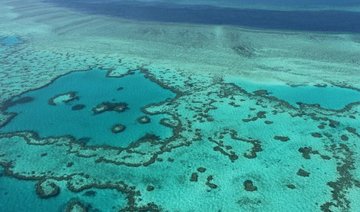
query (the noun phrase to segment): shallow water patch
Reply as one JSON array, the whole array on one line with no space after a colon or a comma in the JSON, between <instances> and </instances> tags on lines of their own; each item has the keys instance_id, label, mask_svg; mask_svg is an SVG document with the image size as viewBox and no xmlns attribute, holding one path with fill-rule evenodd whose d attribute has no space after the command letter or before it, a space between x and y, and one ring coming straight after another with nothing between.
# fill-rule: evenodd
<instances>
[{"instance_id":1,"label":"shallow water patch","mask_svg":"<svg viewBox=\"0 0 360 212\"><path fill-rule=\"evenodd\" d=\"M106 211L116 211L126 205L126 196L122 193L114 189L96 189L86 190L78 193L74 193L68 190L65 185L65 181L60 183L60 191L58 195L47 199L43 199L38 196L35 191L36 185L36 181L30 181L20 180L6 176L4 176L3 170L0 168L0 211L29 211L29 205L32 211L47 211L50 207L54 211L64 211L68 202L75 199L81 202L87 206L89 210L87 211L100 211L99 209Z\"/></svg>"},{"instance_id":2,"label":"shallow water patch","mask_svg":"<svg viewBox=\"0 0 360 212\"><path fill-rule=\"evenodd\" d=\"M54 136L71 135L91 145L102 145L119 146L124 147L148 134L153 134L162 138L166 138L172 136L172 129L159 124L161 119L167 117L166 115L151 115L147 114L152 121L148 124L142 124L137 121L139 117L146 115L142 109L146 105L166 100L175 97L174 93L145 78L141 73L135 72L134 74L119 78L107 77L105 71L97 70L92 70L87 72L75 72L61 77L43 88L25 93L12 101L16 102L19 99L26 97L32 100L17 104L10 104L6 111L18 114L11 121L0 130L0 132L29 131L35 131L41 136ZM125 126L125 130L119 133L113 133L113 126L121 125ZM94 113L94 110L101 110L101 113Z\"/></svg>"},{"instance_id":3,"label":"shallow water patch","mask_svg":"<svg viewBox=\"0 0 360 212\"><path fill-rule=\"evenodd\" d=\"M268 96L273 96L279 99L283 100L296 107L298 107L298 103L313 104L318 104L322 107L328 109L338 110L343 108L347 105L356 102L360 102L360 92L355 90L333 86L291 86L284 84L265 84L248 81L236 78L227 78L226 82L235 84L249 92L266 91Z\"/></svg>"},{"instance_id":4,"label":"shallow water patch","mask_svg":"<svg viewBox=\"0 0 360 212\"><path fill-rule=\"evenodd\" d=\"M0 37L0 42L1 46L9 47L22 43L22 40L17 36L14 35L10 36Z\"/></svg>"}]
</instances>

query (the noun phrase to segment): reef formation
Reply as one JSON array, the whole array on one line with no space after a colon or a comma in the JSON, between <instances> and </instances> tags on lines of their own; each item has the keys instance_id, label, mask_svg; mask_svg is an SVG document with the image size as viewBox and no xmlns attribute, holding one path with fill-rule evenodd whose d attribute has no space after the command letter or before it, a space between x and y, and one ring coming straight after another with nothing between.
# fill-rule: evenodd
<instances>
[{"instance_id":1,"label":"reef formation","mask_svg":"<svg viewBox=\"0 0 360 212\"><path fill-rule=\"evenodd\" d=\"M338 111L325 109L314 105L303 105L299 109L280 99L248 92L234 84L224 82L221 77L210 75L191 75L176 71L143 66L139 66L137 71L156 84L177 94L174 98L144 106L141 110L149 116L163 114L168 115L158 123L172 129L172 136L164 139L152 134L147 134L125 147L120 147L105 145L87 145L70 136L41 137L35 132L9 132L0 134L0 161L6 175L20 179L37 181L36 188L37 194L42 198L54 198L65 188L75 193L95 189L114 189L126 196L127 204L113 207L119 210L172 210L198 208L205 208L209 210L250 209L284 209L278 198L285 198L288 203L287 209L327 210L350 210L355 197L351 194L359 192L359 180L355 166L360 136L355 123L359 116L359 103L354 103ZM71 199L68 204L67 209L91 207L91 203ZM125 103L102 104L107 110L119 107L126 108ZM121 78L133 74L135 70L130 70L118 77ZM133 121L147 123L148 119L144 116ZM119 125L115 125L113 131L120 132L124 129ZM110 69L106 76L115 76ZM167 195L173 196L168 198L154 198ZM208 201L215 196L220 200ZM300 199L306 200L307 205L303 205ZM3 113L12 108L8 105ZM27 161L38 161L31 165ZM189 197L193 203L188 205ZM176 199L177 204L171 204Z\"/></svg>"},{"instance_id":2,"label":"reef formation","mask_svg":"<svg viewBox=\"0 0 360 212\"><path fill-rule=\"evenodd\" d=\"M0 181L2 188L0 192L0 210L20 211L21 203L35 211L46 210L50 207L65 211L359 211L360 181L359 160L360 124L360 100L343 101L331 108L320 99L305 96L301 101L284 98L268 86L253 86L229 80L238 70L240 79L246 81L245 76L261 75L265 78L271 76L282 82L281 89L287 91L311 87L311 91L330 90L359 92L358 55L359 38L354 35L297 34L278 32L237 31L226 27L196 27L142 24L137 28L126 22L122 25L102 17L84 16L42 3L10 1L0 8L0 17L9 23L0 22L4 35L0 33L0 79L0 106ZM105 40L102 36L113 31L117 32ZM143 35L149 37L148 42L143 41ZM85 37L87 29L92 36ZM343 45L352 51L343 51ZM42 24L48 20L50 25ZM284 50L290 46L291 51Z\"/></svg>"}]
</instances>

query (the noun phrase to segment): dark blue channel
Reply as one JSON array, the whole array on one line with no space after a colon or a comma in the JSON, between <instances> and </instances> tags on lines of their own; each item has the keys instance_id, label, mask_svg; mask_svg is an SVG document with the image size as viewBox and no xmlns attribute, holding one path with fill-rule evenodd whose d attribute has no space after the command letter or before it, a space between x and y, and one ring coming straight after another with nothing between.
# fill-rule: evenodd
<instances>
[{"instance_id":1,"label":"dark blue channel","mask_svg":"<svg viewBox=\"0 0 360 212\"><path fill-rule=\"evenodd\" d=\"M275 30L317 31L328 32L341 32L360 33L360 12L328 10L319 10L315 11L303 10L286 11L255 9L246 9L230 8L201 5L181 5L156 2L148 3L132 1L97 1L75 0L47 0L61 6L68 7L92 14L99 14L119 17L132 20L162 22L202 24L217 25L228 25Z\"/></svg>"}]
</instances>

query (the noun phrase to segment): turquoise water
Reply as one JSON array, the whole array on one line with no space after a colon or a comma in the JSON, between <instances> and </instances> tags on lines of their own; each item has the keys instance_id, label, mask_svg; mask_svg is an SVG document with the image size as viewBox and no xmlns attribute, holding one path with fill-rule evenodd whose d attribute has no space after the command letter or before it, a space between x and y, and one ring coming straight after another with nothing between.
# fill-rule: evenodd
<instances>
[{"instance_id":1,"label":"turquoise water","mask_svg":"<svg viewBox=\"0 0 360 212\"><path fill-rule=\"evenodd\" d=\"M333 211L360 212L360 123L360 104L349 104L360 101L360 93L356 75L349 77L346 70L355 70L360 49L360 39L355 34L360 32L360 12L341 10L355 4L357 0L340 3L336 0L303 1L287 0L178 0L91 0L62 0L28 1L15 0L0 2L1 19L0 55L0 212L40 211L70 211L65 208L74 200L80 201L89 212L126 211L220 211L224 212L251 211ZM271 84L248 81L240 77L249 72L249 77L257 78L264 73L250 67L264 67L269 75L277 76L276 69L268 69L260 64L272 59L279 61L267 65L291 66L306 61L317 72L305 77L301 68L281 74L282 84ZM36 188L44 180L43 188L59 188L60 192L44 200ZM293 74L302 75L309 85L290 86ZM235 77L226 71L237 67L238 62L246 64ZM353 89L321 84L334 81L343 82ZM335 71L327 67L338 67L343 75L332 76ZM300 107L298 103L317 104L322 107ZM241 3L259 3L249 9ZM326 34L327 30L351 34ZM243 27L255 27L260 29L249 31ZM74 143L67 135L79 139ZM90 67L104 67L86 71ZM235 55L232 50L243 51ZM245 53L251 53L252 57L245 57ZM339 10L327 10L325 6Z\"/></svg>"},{"instance_id":2,"label":"turquoise water","mask_svg":"<svg viewBox=\"0 0 360 212\"><path fill-rule=\"evenodd\" d=\"M116 211L111 206L118 205L116 206L126 205L126 200L123 194L114 190L89 189L78 193L72 193L65 187L64 182L61 186L60 193L58 196L47 199L42 199L38 197L35 191L35 186L36 182L32 181L19 180L12 178L3 175L3 171L1 168L0 173L0 211L29 211L29 207L31 204L31 211L50 211L65 211L66 205L71 199L76 199L89 206L89 211ZM93 195L87 195L87 191L92 191Z\"/></svg>"},{"instance_id":3,"label":"turquoise water","mask_svg":"<svg viewBox=\"0 0 360 212\"><path fill-rule=\"evenodd\" d=\"M236 79L228 79L228 82L234 83L249 92L253 92L259 90L266 90L270 96L273 96L285 101L296 107L299 105L296 103L314 104L318 104L322 107L328 109L338 110L343 108L348 104L356 102L360 102L360 92L355 90L333 86L320 87L316 86L297 86L293 87L288 85L272 84L264 84L248 81Z\"/></svg>"},{"instance_id":4,"label":"turquoise water","mask_svg":"<svg viewBox=\"0 0 360 212\"><path fill-rule=\"evenodd\" d=\"M16 36L7 36L5 37L0 37L0 44L4 46L10 47L21 43L22 42L20 38Z\"/></svg>"},{"instance_id":5,"label":"turquoise water","mask_svg":"<svg viewBox=\"0 0 360 212\"><path fill-rule=\"evenodd\" d=\"M70 135L74 136L78 139L82 138L90 145L105 145L126 147L126 146L147 134L155 134L161 138L165 138L172 135L172 129L159 124L160 120L166 116L162 115L150 115L151 122L147 124L142 124L137 121L138 118L145 115L140 109L149 104L163 101L169 98L173 98L175 94L163 88L147 79L140 73L120 78L114 78L106 77L106 71L94 70L86 72L75 72L59 78L49 85L43 88L25 93L18 98L32 97L33 101L22 104L18 104L9 108L6 112L13 112L18 114L4 127L0 131L3 132L26 131L35 131L41 136L53 136ZM128 109L121 113L110 111L94 115L91 109L103 102L124 102L128 104ZM56 105L51 105L47 102L53 97L68 92L76 92L78 99L69 102ZM115 124L123 124L126 128L123 132L115 134L111 129ZM79 110L71 110L74 105L84 105L85 107Z\"/></svg>"}]
</instances>

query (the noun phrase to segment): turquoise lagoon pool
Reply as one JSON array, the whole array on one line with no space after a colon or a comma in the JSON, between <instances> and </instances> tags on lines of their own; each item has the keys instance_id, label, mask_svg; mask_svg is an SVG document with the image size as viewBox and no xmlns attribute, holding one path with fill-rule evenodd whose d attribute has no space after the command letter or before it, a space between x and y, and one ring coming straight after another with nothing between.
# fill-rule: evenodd
<instances>
[{"instance_id":1,"label":"turquoise lagoon pool","mask_svg":"<svg viewBox=\"0 0 360 212\"><path fill-rule=\"evenodd\" d=\"M29 100L27 103L13 105L6 111L17 114L7 125L0 129L0 132L29 131L37 132L41 137L71 135L91 145L104 145L125 147L149 133L158 136L163 139L172 135L172 129L164 126L160 124L160 119L167 117L163 115L147 115L141 109L149 104L159 102L175 96L171 91L164 89L155 83L145 78L141 73L137 72L132 75L119 78L106 76L106 71L94 70L84 72L74 72L59 78L53 82L46 86L37 90L27 92L13 100L25 98ZM111 111L106 111L96 114L92 110L103 103L126 104L126 108L123 112ZM112 128L118 124L126 128L121 132L113 132ZM65 98L68 98L67 94L74 94L74 99L61 100L61 95ZM137 120L142 117L147 117L149 123L142 123ZM60 96L58 103L50 103L54 97Z\"/></svg>"},{"instance_id":2,"label":"turquoise lagoon pool","mask_svg":"<svg viewBox=\"0 0 360 212\"><path fill-rule=\"evenodd\" d=\"M339 110L343 108L347 105L356 102L360 102L360 91L329 85L320 85L316 86L312 85L308 85L290 86L286 84L273 84L257 83L252 81L244 80L237 78L227 78L226 81L233 83L249 92L253 92L257 91L266 90L267 91L267 95L272 96L289 103L293 106L298 107L298 103L309 104L318 104L322 107L326 109Z\"/></svg>"},{"instance_id":3,"label":"turquoise lagoon pool","mask_svg":"<svg viewBox=\"0 0 360 212\"><path fill-rule=\"evenodd\" d=\"M77 193L72 192L67 189L63 181L60 185L60 193L56 197L43 199L39 198L35 191L36 186L36 182L32 181L15 179L4 175L4 171L0 168L0 211L28 211L30 204L32 211L46 211L50 209L54 209L52 211L66 211L66 205L71 201L82 201L89 211L93 212L106 210L107 211L117 211L112 207L115 205L119 207L126 205L126 197L122 193L109 189L105 190L99 189L90 189ZM109 204L109 199L113 200Z\"/></svg>"}]
</instances>

